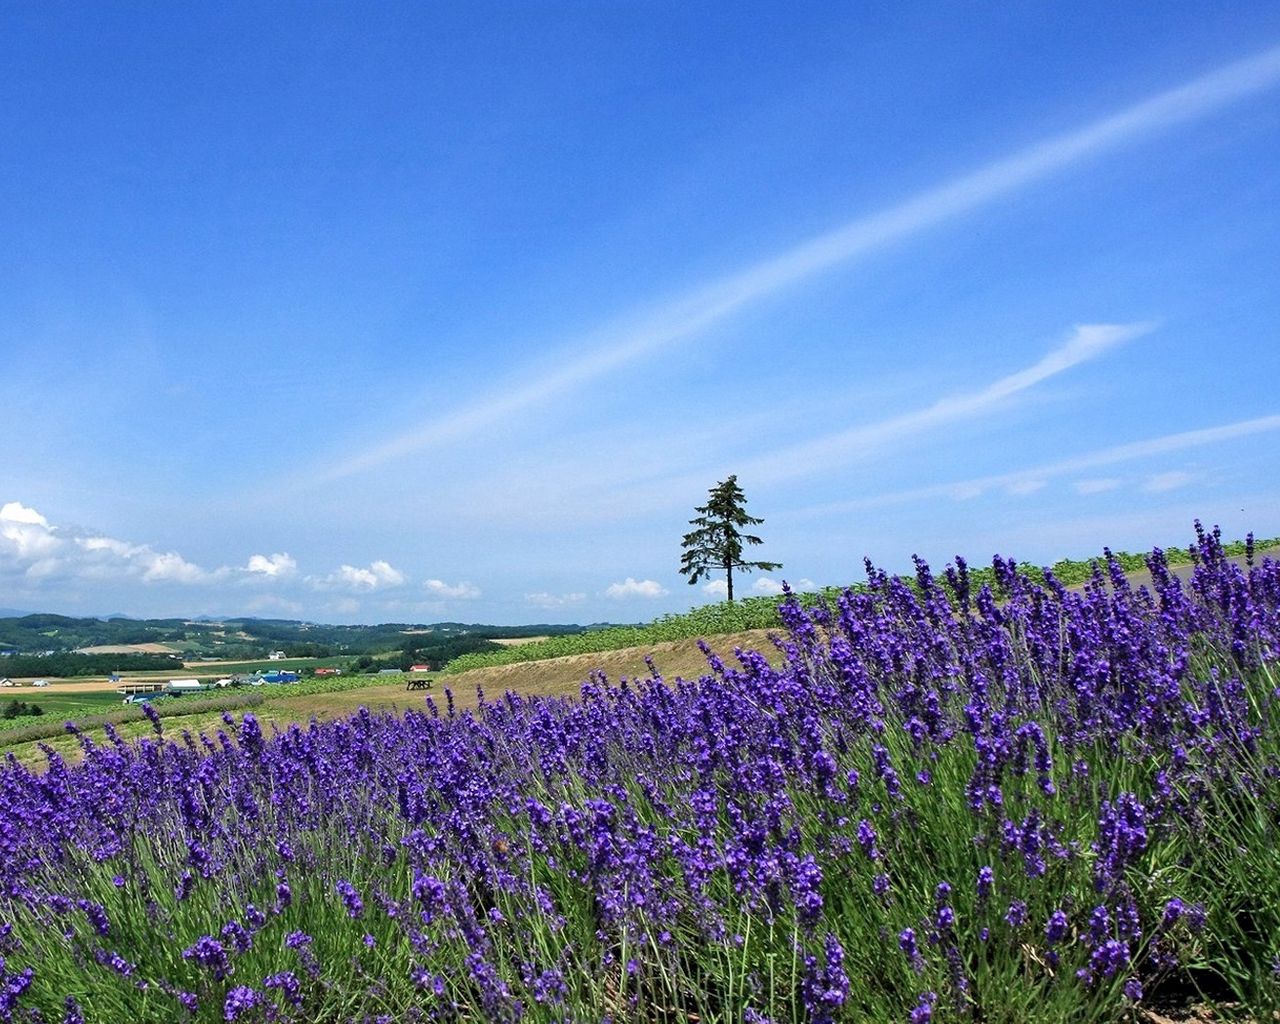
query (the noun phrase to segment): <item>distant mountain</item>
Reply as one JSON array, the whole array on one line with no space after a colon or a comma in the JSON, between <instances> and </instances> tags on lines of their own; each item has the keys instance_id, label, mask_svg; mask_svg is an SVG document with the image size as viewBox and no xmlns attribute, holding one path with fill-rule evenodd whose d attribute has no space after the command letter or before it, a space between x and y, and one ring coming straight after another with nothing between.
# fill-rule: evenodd
<instances>
[{"instance_id":1,"label":"distant mountain","mask_svg":"<svg viewBox=\"0 0 1280 1024\"><path fill-rule=\"evenodd\" d=\"M289 657L322 657L380 655L398 651L406 655L461 639L486 640L582 632L583 626L536 624L513 627L463 623L351 625L329 625L303 621L246 617L139 619L121 615L77 618L52 614L0 614L0 649L34 655L71 652L94 647L139 647L162 644L165 651L177 651L190 658L238 659L262 657L273 651L284 650Z\"/></svg>"},{"instance_id":2,"label":"distant mountain","mask_svg":"<svg viewBox=\"0 0 1280 1024\"><path fill-rule=\"evenodd\" d=\"M34 613L29 611L7 608L0 608L0 618L19 617L23 617Z\"/></svg>"}]
</instances>

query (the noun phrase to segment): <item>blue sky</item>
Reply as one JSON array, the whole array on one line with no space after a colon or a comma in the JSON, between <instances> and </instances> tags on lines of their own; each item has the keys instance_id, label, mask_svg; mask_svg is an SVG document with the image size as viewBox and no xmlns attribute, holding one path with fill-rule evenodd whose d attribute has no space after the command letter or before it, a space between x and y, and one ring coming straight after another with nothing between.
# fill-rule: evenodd
<instances>
[{"instance_id":1,"label":"blue sky","mask_svg":"<svg viewBox=\"0 0 1280 1024\"><path fill-rule=\"evenodd\" d=\"M739 580L739 593L859 580L864 555L890 569L997 553L1034 561L1188 541L1196 517L1234 536L1280 534L1280 7L1271 3L674 5L670 4L254 5L9 5L0 15L0 225L0 372L0 607L82 614L251 614L335 621L632 621L715 599L677 574L680 536L710 486L736 472L779 571Z\"/></svg>"}]
</instances>

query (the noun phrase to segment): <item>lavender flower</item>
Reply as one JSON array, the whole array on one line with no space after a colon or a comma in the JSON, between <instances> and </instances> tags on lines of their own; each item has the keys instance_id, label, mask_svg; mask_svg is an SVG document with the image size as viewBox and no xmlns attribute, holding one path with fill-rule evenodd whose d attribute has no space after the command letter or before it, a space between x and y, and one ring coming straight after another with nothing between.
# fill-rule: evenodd
<instances>
[{"instance_id":1,"label":"lavender flower","mask_svg":"<svg viewBox=\"0 0 1280 1024\"><path fill-rule=\"evenodd\" d=\"M257 990L249 986L240 985L232 988L227 994L224 1004L224 1019L230 1022L235 1021L261 1004L261 995Z\"/></svg>"},{"instance_id":2,"label":"lavender flower","mask_svg":"<svg viewBox=\"0 0 1280 1024\"><path fill-rule=\"evenodd\" d=\"M364 905L359 893L350 882L341 879L336 885L336 890L339 895L348 914L352 918L359 918L363 916Z\"/></svg>"}]
</instances>

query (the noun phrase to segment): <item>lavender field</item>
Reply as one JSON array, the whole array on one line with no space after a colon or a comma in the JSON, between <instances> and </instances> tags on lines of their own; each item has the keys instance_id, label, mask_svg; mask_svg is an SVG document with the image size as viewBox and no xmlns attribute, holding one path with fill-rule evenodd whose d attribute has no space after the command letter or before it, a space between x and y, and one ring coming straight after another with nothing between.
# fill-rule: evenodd
<instances>
[{"instance_id":1,"label":"lavender field","mask_svg":"<svg viewBox=\"0 0 1280 1024\"><path fill-rule=\"evenodd\" d=\"M0 774L0 1019L7 1021L737 1021L1116 1021L1208 1002L1246 1019L1280 1006L1280 678L1280 562L1229 563L1216 534L1197 531L1195 575L1181 583L1151 554L1152 588L1131 589L1117 564L1077 592L1020 577L1012 561L995 560L997 588L972 592L962 561L936 579L921 562L914 585L873 571L869 588L812 611L784 602L781 668L748 650L725 662L708 650L709 673L695 681L593 679L577 700L502 698L463 713L433 704L398 716L368 714L266 737L251 714L212 737L185 734L98 746L83 738L84 759L31 772L12 759Z\"/></svg>"}]
</instances>

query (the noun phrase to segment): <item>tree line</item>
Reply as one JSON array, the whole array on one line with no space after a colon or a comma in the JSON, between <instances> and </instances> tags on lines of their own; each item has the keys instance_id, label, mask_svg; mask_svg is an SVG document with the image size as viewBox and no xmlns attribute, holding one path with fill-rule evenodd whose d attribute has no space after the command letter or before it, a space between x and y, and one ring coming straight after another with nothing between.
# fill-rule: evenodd
<instances>
[{"instance_id":1,"label":"tree line","mask_svg":"<svg viewBox=\"0 0 1280 1024\"><path fill-rule=\"evenodd\" d=\"M97 655L64 653L40 656L30 655L12 655L0 658L0 676L15 677L40 676L70 677L101 676L117 672L126 673L173 670L182 663L165 655L133 654L101 654Z\"/></svg>"}]
</instances>

